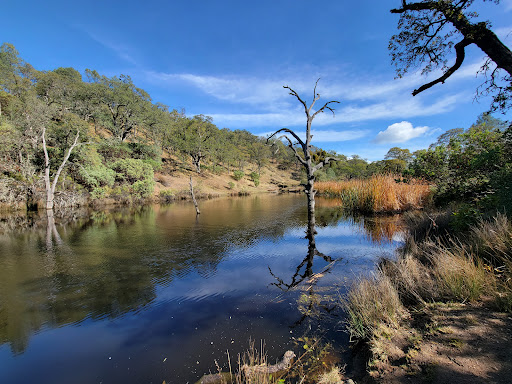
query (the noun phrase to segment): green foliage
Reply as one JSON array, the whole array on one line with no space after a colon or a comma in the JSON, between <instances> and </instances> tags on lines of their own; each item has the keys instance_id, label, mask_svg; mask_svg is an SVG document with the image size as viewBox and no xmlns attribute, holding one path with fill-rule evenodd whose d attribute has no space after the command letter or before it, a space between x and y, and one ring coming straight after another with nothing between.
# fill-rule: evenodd
<instances>
[{"instance_id":1,"label":"green foliage","mask_svg":"<svg viewBox=\"0 0 512 384\"><path fill-rule=\"evenodd\" d=\"M131 157L136 159L151 160L159 162L161 161L161 150L156 146L138 142L131 142L126 145L130 151Z\"/></svg>"},{"instance_id":2,"label":"green foliage","mask_svg":"<svg viewBox=\"0 0 512 384\"><path fill-rule=\"evenodd\" d=\"M107 186L111 188L114 184L116 176L116 172L112 170L101 164L95 167L91 166L81 167L78 172L81 179L80 182L85 186L89 188L95 188Z\"/></svg>"},{"instance_id":3,"label":"green foliage","mask_svg":"<svg viewBox=\"0 0 512 384\"><path fill-rule=\"evenodd\" d=\"M94 187L90 193L90 195L91 199L95 200L97 199L101 199L106 197L107 193L106 189L102 187Z\"/></svg>"},{"instance_id":4,"label":"green foliage","mask_svg":"<svg viewBox=\"0 0 512 384\"><path fill-rule=\"evenodd\" d=\"M228 188L231 189L232 189L236 186L235 185L234 183L230 181L228 184Z\"/></svg>"},{"instance_id":5,"label":"green foliage","mask_svg":"<svg viewBox=\"0 0 512 384\"><path fill-rule=\"evenodd\" d=\"M455 214L455 225L462 228L474 223L475 218L485 211L492 210L508 209L512 208L511 202L510 179L512 164L507 145L507 139L510 128L504 129L505 123L488 115L482 115L475 124L465 131L457 130L451 130L449 135L444 134L429 149L416 152L415 157L410 167L412 175L426 179L436 185L435 202L439 205L445 205L454 202L466 203Z\"/></svg>"},{"instance_id":6,"label":"green foliage","mask_svg":"<svg viewBox=\"0 0 512 384\"><path fill-rule=\"evenodd\" d=\"M139 180L135 182L134 182L132 186L132 194L134 198L138 199L142 199L150 197L154 189L154 181L152 180Z\"/></svg>"},{"instance_id":7,"label":"green foliage","mask_svg":"<svg viewBox=\"0 0 512 384\"><path fill-rule=\"evenodd\" d=\"M111 168L116 172L116 180L122 182L127 182L131 184L135 183L136 181L153 180L154 176L152 166L139 159L120 159L112 164Z\"/></svg>"},{"instance_id":8,"label":"green foliage","mask_svg":"<svg viewBox=\"0 0 512 384\"><path fill-rule=\"evenodd\" d=\"M255 186L258 187L260 183L260 177L259 173L255 172L251 172L250 177L252 181L253 181Z\"/></svg>"},{"instance_id":9,"label":"green foliage","mask_svg":"<svg viewBox=\"0 0 512 384\"><path fill-rule=\"evenodd\" d=\"M159 195L160 199L164 202L169 202L174 200L176 196L175 192L171 190L167 189L159 191Z\"/></svg>"},{"instance_id":10,"label":"green foliage","mask_svg":"<svg viewBox=\"0 0 512 384\"><path fill-rule=\"evenodd\" d=\"M237 181L241 180L244 176L245 175L243 171L237 170L235 170L232 177Z\"/></svg>"}]
</instances>

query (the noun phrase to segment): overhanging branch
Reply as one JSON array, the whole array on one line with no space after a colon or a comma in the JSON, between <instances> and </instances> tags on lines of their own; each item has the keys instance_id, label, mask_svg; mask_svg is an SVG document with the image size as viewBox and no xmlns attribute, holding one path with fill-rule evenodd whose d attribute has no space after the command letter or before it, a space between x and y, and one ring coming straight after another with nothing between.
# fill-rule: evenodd
<instances>
[{"instance_id":1,"label":"overhanging branch","mask_svg":"<svg viewBox=\"0 0 512 384\"><path fill-rule=\"evenodd\" d=\"M455 71L459 69L465 58L465 47L473 43L471 39L464 38L463 40L455 44L456 58L455 64L445 72L442 76L437 79L433 81L423 85L419 88L413 91L411 95L415 96L425 90L430 88L436 84L440 83L444 83Z\"/></svg>"}]
</instances>

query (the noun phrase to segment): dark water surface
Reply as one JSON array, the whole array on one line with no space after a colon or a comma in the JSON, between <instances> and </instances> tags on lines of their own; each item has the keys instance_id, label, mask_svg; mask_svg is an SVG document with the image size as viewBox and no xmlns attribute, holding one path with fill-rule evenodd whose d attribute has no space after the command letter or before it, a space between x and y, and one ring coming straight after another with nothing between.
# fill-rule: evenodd
<instances>
[{"instance_id":1,"label":"dark water surface","mask_svg":"<svg viewBox=\"0 0 512 384\"><path fill-rule=\"evenodd\" d=\"M249 337L257 343L264 339L270 360L275 360L287 350L297 348L293 339L315 330L318 324L303 315L304 281L292 289L285 289L294 281L301 281L302 269L297 270L307 253L305 199L294 195L276 196L269 195L215 200L200 202L201 214L197 219L192 204L184 203L113 212L96 212L67 224L48 229L36 219L28 223L24 220L3 219L0 234L0 383L159 383L193 383L205 373L216 370L215 360L225 367L227 362L226 351L233 357L247 349ZM317 213L318 235L316 240L319 251L337 260L332 265L320 257L314 259L313 272L324 272L313 288L323 293L343 290L358 273L372 270L379 256L389 256L401 240L396 231L396 218L344 218L333 201L319 200ZM341 344L348 342L339 322L343 319L334 317L329 326L329 339ZM8 230L9 225L16 227L20 223L27 227L22 230Z\"/></svg>"}]
</instances>

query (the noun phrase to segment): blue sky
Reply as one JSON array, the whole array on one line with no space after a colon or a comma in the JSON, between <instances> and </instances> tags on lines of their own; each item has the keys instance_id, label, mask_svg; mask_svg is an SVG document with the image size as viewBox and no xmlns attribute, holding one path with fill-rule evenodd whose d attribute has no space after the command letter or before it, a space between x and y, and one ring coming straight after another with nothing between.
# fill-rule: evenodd
<instances>
[{"instance_id":1,"label":"blue sky","mask_svg":"<svg viewBox=\"0 0 512 384\"><path fill-rule=\"evenodd\" d=\"M483 54L475 47L469 48L464 66L444 84L438 85L415 97L411 97L412 90L428 80L416 72L396 81L387 48L390 37L396 32L398 17L388 10L399 6L401 0L362 0L358 1L324 0L311 1L299 0L196 0L98 1L76 2L70 1L2 0L0 11L3 15L1 41L14 44L24 59L41 71L63 67L73 67L82 72L88 67L108 76L123 74L131 76L136 85L146 90L154 100L178 109L184 108L188 116L202 114L212 116L218 128L246 129L255 134L264 134L285 127L304 132L305 116L298 103L282 86L289 85L310 102L315 81L321 77L317 90L322 101L337 100L336 115L318 115L313 124L315 145L349 155L357 154L371 161L382 159L389 148L397 146L414 150L426 147L447 129L470 126L489 106L491 100L483 98L474 103L475 88L483 82L483 76L475 77L476 70L482 62ZM512 0L502 0L499 6L487 1L477 8L482 18L491 20L495 31L508 46L512 46Z\"/></svg>"}]
</instances>

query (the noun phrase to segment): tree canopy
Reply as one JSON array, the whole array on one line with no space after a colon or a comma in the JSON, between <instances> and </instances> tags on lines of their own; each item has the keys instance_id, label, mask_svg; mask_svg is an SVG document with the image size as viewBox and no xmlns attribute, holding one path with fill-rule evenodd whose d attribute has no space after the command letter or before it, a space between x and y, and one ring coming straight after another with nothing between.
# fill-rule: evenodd
<instances>
[{"instance_id":1,"label":"tree canopy","mask_svg":"<svg viewBox=\"0 0 512 384\"><path fill-rule=\"evenodd\" d=\"M423 74L429 73L440 68L443 73L440 77L414 90L412 94L416 95L439 83L443 83L459 69L464 61L466 47L473 44L477 46L487 55L487 59L480 70L486 73L487 79L477 94L490 94L494 98L490 109L504 111L511 107L512 85L512 52L497 36L491 29L491 21L474 21L479 15L470 8L476 0L427 0L411 2L402 0L400 8L392 9L391 13L400 14L400 18L398 23L399 33L391 37L389 47L393 63L396 67L397 74L400 78L411 69L421 68ZM449 66L454 51L456 58ZM492 1L497 4L500 0L481 0Z\"/></svg>"}]
</instances>

